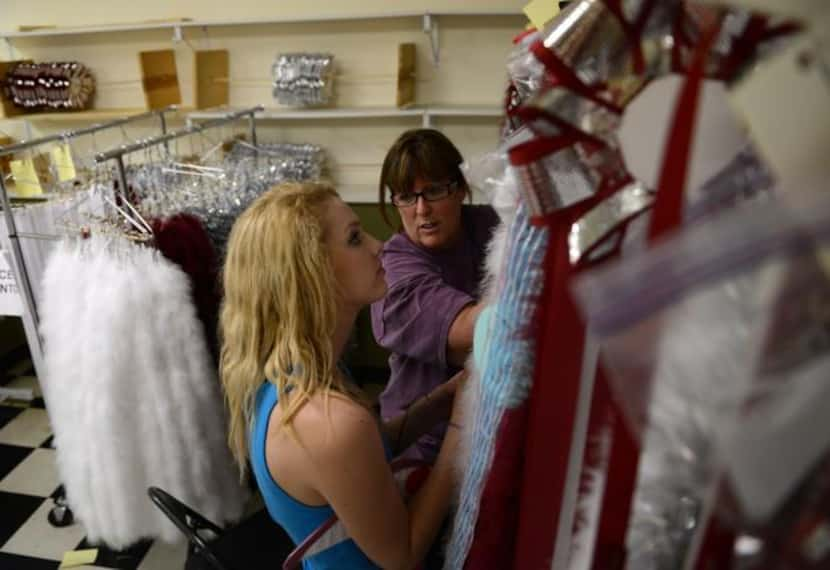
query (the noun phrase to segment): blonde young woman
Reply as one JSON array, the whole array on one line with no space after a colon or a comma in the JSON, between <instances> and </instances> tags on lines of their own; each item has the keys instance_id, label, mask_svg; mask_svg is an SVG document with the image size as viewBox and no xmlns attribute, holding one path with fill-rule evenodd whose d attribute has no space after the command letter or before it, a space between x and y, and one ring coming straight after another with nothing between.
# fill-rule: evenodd
<instances>
[{"instance_id":1,"label":"blonde young woman","mask_svg":"<svg viewBox=\"0 0 830 570\"><path fill-rule=\"evenodd\" d=\"M248 459L271 516L299 544L335 513L350 538L303 561L305 569L414 568L421 562L431 545L448 510L454 477L453 459L459 446L459 429L450 429L430 474L407 505L401 496L388 460L449 415L450 425L457 428L461 419L453 394L464 373L416 402L406 413L382 425L351 381L337 365L359 310L385 295L386 285L379 257L381 244L361 228L358 218L329 185L321 184L283 184L262 195L240 216L230 235L224 272L224 302L221 315L222 346L221 374L231 418L230 444L243 473Z\"/></svg>"}]
</instances>

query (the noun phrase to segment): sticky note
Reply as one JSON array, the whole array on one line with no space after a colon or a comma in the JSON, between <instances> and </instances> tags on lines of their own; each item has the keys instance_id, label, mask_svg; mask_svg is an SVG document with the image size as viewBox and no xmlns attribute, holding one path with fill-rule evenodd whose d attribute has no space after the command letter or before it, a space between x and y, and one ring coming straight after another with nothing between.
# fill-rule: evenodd
<instances>
[{"instance_id":1,"label":"sticky note","mask_svg":"<svg viewBox=\"0 0 830 570\"><path fill-rule=\"evenodd\" d=\"M66 551L59 568L71 568L94 563L98 554L98 549L83 549L85 550Z\"/></svg>"},{"instance_id":2,"label":"sticky note","mask_svg":"<svg viewBox=\"0 0 830 570\"><path fill-rule=\"evenodd\" d=\"M35 196L43 194L43 191L33 159L25 159L23 160L15 160L10 162L10 167L13 177L15 185L15 194L19 197L26 197Z\"/></svg>"},{"instance_id":3,"label":"sticky note","mask_svg":"<svg viewBox=\"0 0 830 570\"><path fill-rule=\"evenodd\" d=\"M52 161L56 171L59 182L70 181L76 179L76 172L70 148L68 144L63 144L51 149Z\"/></svg>"},{"instance_id":4,"label":"sticky note","mask_svg":"<svg viewBox=\"0 0 830 570\"><path fill-rule=\"evenodd\" d=\"M538 30L542 30L548 22L549 22L560 12L558 0L533 0L525 6L523 10L531 22Z\"/></svg>"}]
</instances>

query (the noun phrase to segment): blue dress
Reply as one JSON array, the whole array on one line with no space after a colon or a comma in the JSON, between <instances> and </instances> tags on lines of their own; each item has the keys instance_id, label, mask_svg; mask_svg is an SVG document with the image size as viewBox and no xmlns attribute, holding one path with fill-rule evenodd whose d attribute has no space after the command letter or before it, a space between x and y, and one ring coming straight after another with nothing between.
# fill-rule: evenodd
<instances>
[{"instance_id":1,"label":"blue dress","mask_svg":"<svg viewBox=\"0 0 830 570\"><path fill-rule=\"evenodd\" d=\"M297 500L284 491L271 475L267 467L265 446L268 424L272 412L277 404L278 398L276 387L271 382L264 382L257 392L254 413L254 418L250 449L252 470L268 511L272 519L282 526L296 544L300 543L335 513L330 506L309 506ZM353 540L349 539L302 561L304 570L358 570L379 568L362 552Z\"/></svg>"}]
</instances>

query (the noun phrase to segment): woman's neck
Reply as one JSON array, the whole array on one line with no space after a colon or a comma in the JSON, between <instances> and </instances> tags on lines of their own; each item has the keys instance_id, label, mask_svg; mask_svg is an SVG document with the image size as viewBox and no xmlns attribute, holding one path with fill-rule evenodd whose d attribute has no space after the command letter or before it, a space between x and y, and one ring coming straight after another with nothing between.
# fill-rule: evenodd
<instances>
[{"instance_id":1,"label":"woman's neck","mask_svg":"<svg viewBox=\"0 0 830 570\"><path fill-rule=\"evenodd\" d=\"M358 313L357 309L342 307L338 309L337 321L332 340L332 345L335 361L339 361L341 358L352 331Z\"/></svg>"}]
</instances>

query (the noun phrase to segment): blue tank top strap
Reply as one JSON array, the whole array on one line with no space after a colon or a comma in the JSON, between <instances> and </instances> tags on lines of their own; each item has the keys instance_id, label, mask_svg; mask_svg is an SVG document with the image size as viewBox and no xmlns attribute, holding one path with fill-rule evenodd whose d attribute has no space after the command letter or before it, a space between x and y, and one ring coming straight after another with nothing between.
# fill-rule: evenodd
<instances>
[{"instance_id":1,"label":"blue tank top strap","mask_svg":"<svg viewBox=\"0 0 830 570\"><path fill-rule=\"evenodd\" d=\"M287 493L273 478L268 468L266 458L266 442L269 422L273 411L278 402L278 396L276 386L266 380L256 393L250 442L250 455L253 473L269 514L273 520L282 526L297 545L301 543L334 515L333 509L328 505L317 506L304 504ZM378 567L370 561L351 539L346 539L302 561L304 570L332 570L337 569L360 570L373 570Z\"/></svg>"}]
</instances>

